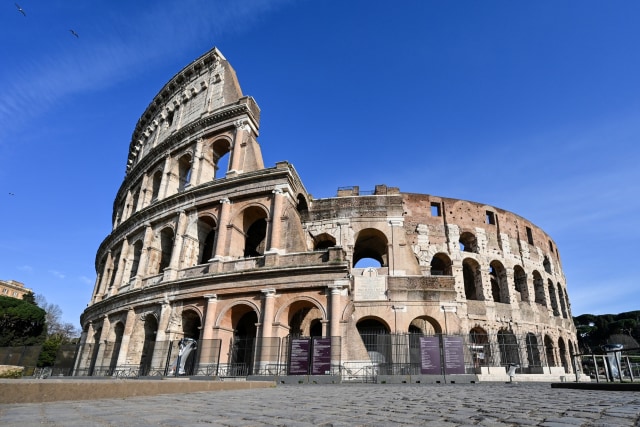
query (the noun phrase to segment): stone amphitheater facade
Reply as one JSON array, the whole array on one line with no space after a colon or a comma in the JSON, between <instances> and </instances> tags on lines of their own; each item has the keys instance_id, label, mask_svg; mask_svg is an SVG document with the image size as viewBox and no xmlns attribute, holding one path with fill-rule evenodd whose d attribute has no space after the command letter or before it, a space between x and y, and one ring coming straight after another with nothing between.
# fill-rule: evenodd
<instances>
[{"instance_id":1,"label":"stone amphitheater facade","mask_svg":"<svg viewBox=\"0 0 640 427\"><path fill-rule=\"evenodd\" d=\"M366 193L357 187L339 188L336 197L315 199L307 192L297 171L286 161L265 168L258 139L261 111L253 98L243 95L234 70L219 50L214 48L184 68L161 89L138 121L130 143L125 177L113 204L113 229L97 250L95 287L90 302L81 317L83 350L76 362L76 371L96 374L98 367L117 369L124 366L150 369L162 363L167 345L185 337L200 341L198 357L202 365L246 364L247 373L261 373L265 367L286 363L287 351L280 348L292 337L331 337L331 368L376 362L368 336L445 335L464 336L467 373L487 374L492 366L504 366L514 358L504 351L504 343L518 345L517 360L524 374L572 372L570 354L578 350L565 279L556 243L543 230L517 214L485 204L424 194L405 193L383 184ZM470 347L482 349L474 355Z\"/></svg>"}]
</instances>

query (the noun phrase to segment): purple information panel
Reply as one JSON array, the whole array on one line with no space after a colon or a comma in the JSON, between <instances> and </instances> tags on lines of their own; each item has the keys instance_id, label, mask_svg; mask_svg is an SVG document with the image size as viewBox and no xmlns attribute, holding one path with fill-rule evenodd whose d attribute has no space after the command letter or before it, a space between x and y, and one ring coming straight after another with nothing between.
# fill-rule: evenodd
<instances>
[{"instance_id":1,"label":"purple information panel","mask_svg":"<svg viewBox=\"0 0 640 427\"><path fill-rule=\"evenodd\" d=\"M306 375L309 371L309 363L310 343L309 339L292 339L290 352L289 371L289 375Z\"/></svg>"},{"instance_id":2,"label":"purple information panel","mask_svg":"<svg viewBox=\"0 0 640 427\"><path fill-rule=\"evenodd\" d=\"M454 336L444 336L443 339L445 366L445 370L446 374L465 374L463 347L463 342L462 337Z\"/></svg>"},{"instance_id":3,"label":"purple information panel","mask_svg":"<svg viewBox=\"0 0 640 427\"><path fill-rule=\"evenodd\" d=\"M441 373L440 346L438 337L422 336L420 338L421 368L421 374L430 375L440 375Z\"/></svg>"},{"instance_id":4,"label":"purple information panel","mask_svg":"<svg viewBox=\"0 0 640 427\"><path fill-rule=\"evenodd\" d=\"M331 363L331 338L313 338L311 375L324 375L330 373Z\"/></svg>"}]
</instances>

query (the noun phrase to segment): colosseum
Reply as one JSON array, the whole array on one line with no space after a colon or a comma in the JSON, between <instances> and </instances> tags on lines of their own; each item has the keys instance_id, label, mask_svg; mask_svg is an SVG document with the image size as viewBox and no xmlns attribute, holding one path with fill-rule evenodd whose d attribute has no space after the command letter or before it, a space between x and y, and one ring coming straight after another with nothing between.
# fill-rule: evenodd
<instances>
[{"instance_id":1,"label":"colosseum","mask_svg":"<svg viewBox=\"0 0 640 427\"><path fill-rule=\"evenodd\" d=\"M295 167L286 161L265 167L259 143L260 110L254 98L243 95L235 71L216 47L183 68L156 95L138 121L130 142L125 177L113 203L112 230L97 249L95 289L82 318L81 350L74 364L74 375L145 376L180 375L226 377L293 378L318 381L438 382L503 380L515 377L525 380L556 380L573 371L571 356L577 348L576 333L557 245L544 231L517 214L480 203L424 194L404 193L394 186L378 185L369 192L356 187L339 188L335 197L315 199L308 193Z\"/></svg>"}]
</instances>

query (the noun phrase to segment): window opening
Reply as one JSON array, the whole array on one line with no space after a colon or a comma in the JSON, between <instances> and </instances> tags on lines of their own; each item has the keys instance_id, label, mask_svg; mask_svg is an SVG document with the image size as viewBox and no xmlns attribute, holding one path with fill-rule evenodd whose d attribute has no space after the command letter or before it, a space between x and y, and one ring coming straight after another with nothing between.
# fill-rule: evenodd
<instances>
[{"instance_id":1,"label":"window opening","mask_svg":"<svg viewBox=\"0 0 640 427\"><path fill-rule=\"evenodd\" d=\"M431 205L431 216L433 217L437 217L441 216L441 207L440 203L434 202L432 202Z\"/></svg>"},{"instance_id":2,"label":"window opening","mask_svg":"<svg viewBox=\"0 0 640 427\"><path fill-rule=\"evenodd\" d=\"M495 225L496 223L495 217L495 213L491 211L486 211L486 223L491 225Z\"/></svg>"},{"instance_id":3,"label":"window opening","mask_svg":"<svg viewBox=\"0 0 640 427\"><path fill-rule=\"evenodd\" d=\"M530 227L526 227L527 240L529 244L533 245L534 243L532 232L531 228Z\"/></svg>"}]
</instances>

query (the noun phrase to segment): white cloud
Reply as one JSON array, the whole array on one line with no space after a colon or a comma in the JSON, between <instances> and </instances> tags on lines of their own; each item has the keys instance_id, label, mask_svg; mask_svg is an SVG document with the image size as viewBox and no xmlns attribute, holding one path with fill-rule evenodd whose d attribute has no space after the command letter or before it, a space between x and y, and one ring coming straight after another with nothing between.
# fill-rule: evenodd
<instances>
[{"instance_id":1,"label":"white cloud","mask_svg":"<svg viewBox=\"0 0 640 427\"><path fill-rule=\"evenodd\" d=\"M33 267L29 265L22 265L18 267L17 268L17 269L24 272L31 273L34 271Z\"/></svg>"},{"instance_id":2,"label":"white cloud","mask_svg":"<svg viewBox=\"0 0 640 427\"><path fill-rule=\"evenodd\" d=\"M63 279L67 276L65 274L56 270L49 270L49 273L54 276L58 278L59 279Z\"/></svg>"}]
</instances>

